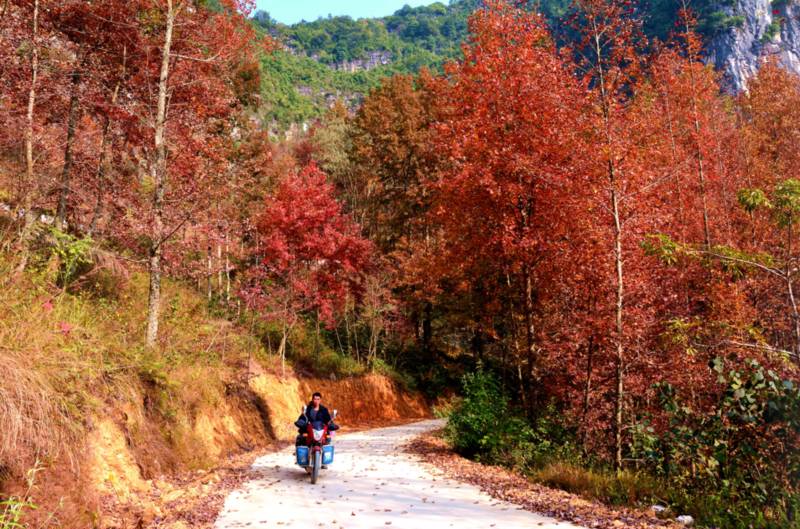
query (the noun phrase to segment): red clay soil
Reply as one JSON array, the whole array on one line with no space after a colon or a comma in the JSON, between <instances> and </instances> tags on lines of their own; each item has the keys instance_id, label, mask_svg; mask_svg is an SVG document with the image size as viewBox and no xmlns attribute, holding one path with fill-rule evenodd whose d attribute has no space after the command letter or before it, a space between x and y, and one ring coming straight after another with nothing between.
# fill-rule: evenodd
<instances>
[{"instance_id":1,"label":"red clay soil","mask_svg":"<svg viewBox=\"0 0 800 529\"><path fill-rule=\"evenodd\" d=\"M452 451L438 433L434 432L414 440L404 447L407 452L414 454L441 471L449 478L473 484L494 498L518 505L527 510L590 528L609 529L675 529L683 527L675 522L659 519L646 512L624 508L613 508L564 491L549 488L529 481L523 477L500 467L485 465L463 458Z\"/></svg>"}]
</instances>

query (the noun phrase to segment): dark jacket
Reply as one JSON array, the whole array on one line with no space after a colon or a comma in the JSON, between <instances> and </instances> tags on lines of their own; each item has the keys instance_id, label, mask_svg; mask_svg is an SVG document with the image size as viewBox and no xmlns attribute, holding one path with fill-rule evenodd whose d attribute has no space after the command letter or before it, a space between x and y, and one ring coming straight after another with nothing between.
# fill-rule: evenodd
<instances>
[{"instance_id":1,"label":"dark jacket","mask_svg":"<svg viewBox=\"0 0 800 529\"><path fill-rule=\"evenodd\" d=\"M313 413L313 403L309 403L306 410L306 415L312 422L316 421L320 421L327 425L332 419L328 410L324 405L320 405L319 409L316 413L316 417L312 418L311 414Z\"/></svg>"},{"instance_id":2,"label":"dark jacket","mask_svg":"<svg viewBox=\"0 0 800 529\"><path fill-rule=\"evenodd\" d=\"M305 415L301 414L295 424L298 428L300 433L305 433L308 420L312 419L310 413L313 409L313 403L311 403L307 406ZM326 424L331 423L332 418L327 408L321 405L319 409L316 413L316 416L313 420L316 421L320 421ZM330 429L337 429L335 426Z\"/></svg>"}]
</instances>

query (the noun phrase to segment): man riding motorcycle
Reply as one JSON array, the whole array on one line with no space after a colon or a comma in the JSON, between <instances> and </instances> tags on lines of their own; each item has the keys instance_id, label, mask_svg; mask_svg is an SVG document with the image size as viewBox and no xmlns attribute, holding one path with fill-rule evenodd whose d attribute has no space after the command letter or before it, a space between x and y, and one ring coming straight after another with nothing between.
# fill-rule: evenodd
<instances>
[{"instance_id":1,"label":"man riding motorcycle","mask_svg":"<svg viewBox=\"0 0 800 529\"><path fill-rule=\"evenodd\" d=\"M296 446L302 446L308 444L305 437L307 430L307 424L321 423L328 426L329 431L335 431L340 427L333 423L331 415L326 407L321 404L322 396L320 392L316 392L312 394L312 399L307 406L304 414L301 414L295 424L298 428L299 434L296 439Z\"/></svg>"}]
</instances>

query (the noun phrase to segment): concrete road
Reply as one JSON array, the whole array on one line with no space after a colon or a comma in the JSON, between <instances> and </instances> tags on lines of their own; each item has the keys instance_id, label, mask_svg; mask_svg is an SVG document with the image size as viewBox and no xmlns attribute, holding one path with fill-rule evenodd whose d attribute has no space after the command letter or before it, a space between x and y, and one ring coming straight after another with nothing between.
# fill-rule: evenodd
<instances>
[{"instance_id":1,"label":"concrete road","mask_svg":"<svg viewBox=\"0 0 800 529\"><path fill-rule=\"evenodd\" d=\"M306 472L294 464L294 447L260 457L253 465L254 478L229 496L214 526L219 529L240 528L279 528L312 529L320 527L350 529L373 529L390 527L394 529L435 529L453 527L460 529L515 529L526 528L549 529L581 529L575 525L525 511L515 505L495 500L475 486L445 478L433 467L420 461L412 455L403 453L397 448L413 437L442 426L441 421L431 420L397 426L340 434L335 439L335 462L322 472L316 485L312 485Z\"/></svg>"}]
</instances>

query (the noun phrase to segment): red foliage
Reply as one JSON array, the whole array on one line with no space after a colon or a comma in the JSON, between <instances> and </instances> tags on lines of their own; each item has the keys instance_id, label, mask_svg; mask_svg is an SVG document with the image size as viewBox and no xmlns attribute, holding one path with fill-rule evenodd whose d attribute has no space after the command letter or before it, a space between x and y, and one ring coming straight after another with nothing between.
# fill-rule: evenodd
<instances>
[{"instance_id":1,"label":"red foliage","mask_svg":"<svg viewBox=\"0 0 800 529\"><path fill-rule=\"evenodd\" d=\"M278 184L273 195L266 198L263 212L257 223L258 238L255 254L257 265L250 270L251 287L244 292L252 307L264 310L266 316L282 318L292 322L302 313L317 312L320 319L328 325L333 325L335 314L343 309L346 297L360 294L364 286L364 273L369 269L372 256L372 244L360 236L359 226L344 213L335 198L333 186L327 182L325 174L312 164L303 169L299 174L291 174Z\"/></svg>"}]
</instances>

